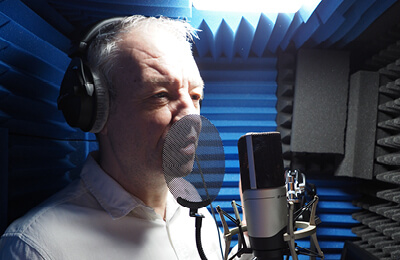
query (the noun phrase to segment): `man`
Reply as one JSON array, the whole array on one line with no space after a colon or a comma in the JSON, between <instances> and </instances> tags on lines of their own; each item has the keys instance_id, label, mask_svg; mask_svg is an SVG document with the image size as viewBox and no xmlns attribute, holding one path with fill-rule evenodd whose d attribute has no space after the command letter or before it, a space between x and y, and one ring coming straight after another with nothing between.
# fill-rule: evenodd
<instances>
[{"instance_id":1,"label":"man","mask_svg":"<svg viewBox=\"0 0 400 260\"><path fill-rule=\"evenodd\" d=\"M165 18L147 18L140 16L133 16L123 20L115 26L119 30L108 32L107 37L98 36L92 43L88 55L89 64L92 69L98 71L102 80L109 88L111 94L109 116L104 126L97 134L100 150L89 156L82 170L80 179L75 182L43 204L12 224L2 237L0 244L0 259L186 259L199 259L195 239L195 220L189 216L189 209L179 206L168 190L162 170L162 151L165 138L172 124L189 114L200 114L200 102L203 97L203 83L191 52L190 38L194 30L186 23ZM216 227L208 211L204 208L199 211L207 217L203 220L202 235L204 252L208 259L222 259Z\"/></svg>"}]
</instances>

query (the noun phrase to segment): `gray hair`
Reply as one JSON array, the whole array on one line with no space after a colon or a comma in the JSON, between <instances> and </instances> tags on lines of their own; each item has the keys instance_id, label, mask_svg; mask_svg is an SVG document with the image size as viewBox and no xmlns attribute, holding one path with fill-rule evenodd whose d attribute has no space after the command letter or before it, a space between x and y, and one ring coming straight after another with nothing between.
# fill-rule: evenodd
<instances>
[{"instance_id":1,"label":"gray hair","mask_svg":"<svg viewBox=\"0 0 400 260\"><path fill-rule=\"evenodd\" d=\"M189 49L194 38L198 38L197 33L198 30L194 28L188 23L182 20L177 20L165 17L161 17L157 18L153 17L147 17L140 15L135 15L133 16L126 17L116 23L112 28L100 29L98 34L89 46L87 58L90 67L100 78L102 86L107 88L112 100L115 95L115 88L114 88L111 75L114 67L116 64L120 50L118 44L126 33L128 33L134 29L138 28L146 30L148 26L157 26L157 27L167 31L173 35L179 40L187 42Z\"/></svg>"}]
</instances>

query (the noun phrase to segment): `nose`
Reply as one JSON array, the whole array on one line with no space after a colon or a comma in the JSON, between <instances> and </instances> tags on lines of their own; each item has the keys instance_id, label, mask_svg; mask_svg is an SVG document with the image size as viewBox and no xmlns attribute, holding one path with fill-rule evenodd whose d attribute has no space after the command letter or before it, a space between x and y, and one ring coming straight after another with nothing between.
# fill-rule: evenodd
<instances>
[{"instance_id":1,"label":"nose","mask_svg":"<svg viewBox=\"0 0 400 260\"><path fill-rule=\"evenodd\" d=\"M189 93L184 93L186 94L181 95L179 99L176 102L176 106L174 107L175 111L174 112L173 123L179 120L188 115L195 114L199 114L199 108L196 108L191 97Z\"/></svg>"}]
</instances>

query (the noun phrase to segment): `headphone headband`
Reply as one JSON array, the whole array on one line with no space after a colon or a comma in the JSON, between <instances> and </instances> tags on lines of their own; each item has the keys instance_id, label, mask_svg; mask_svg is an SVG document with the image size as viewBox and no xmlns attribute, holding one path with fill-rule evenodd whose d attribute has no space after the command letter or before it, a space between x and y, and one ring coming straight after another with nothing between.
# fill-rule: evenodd
<instances>
[{"instance_id":1,"label":"headphone headband","mask_svg":"<svg viewBox=\"0 0 400 260\"><path fill-rule=\"evenodd\" d=\"M124 17L112 17L114 18L109 18L101 21L92 26L85 35L80 41L77 47L77 53L79 53L86 54L91 43L97 36L101 31L102 30L108 31L111 27L113 27L118 23L122 21L123 21Z\"/></svg>"}]
</instances>

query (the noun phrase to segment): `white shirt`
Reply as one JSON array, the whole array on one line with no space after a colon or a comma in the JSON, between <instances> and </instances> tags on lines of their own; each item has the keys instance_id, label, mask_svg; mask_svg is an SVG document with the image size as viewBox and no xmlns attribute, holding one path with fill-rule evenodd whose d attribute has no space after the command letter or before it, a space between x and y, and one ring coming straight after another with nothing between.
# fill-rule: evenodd
<instances>
[{"instance_id":1,"label":"white shirt","mask_svg":"<svg viewBox=\"0 0 400 260\"><path fill-rule=\"evenodd\" d=\"M200 259L196 246L195 233L195 218L189 217L189 209L180 206L170 193L167 198L166 221L152 209L126 191L115 181L101 169L93 157L89 156L82 170L80 179L72 183L65 189L58 193L49 200L13 223L7 230L0 240L0 259L52 259L56 260L69 259L158 259L181 259L185 260ZM208 259L222 259L217 230L214 220L206 208L198 210L205 216L201 229L202 243L205 254Z\"/></svg>"}]
</instances>

